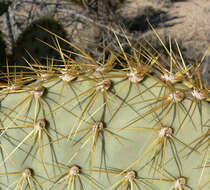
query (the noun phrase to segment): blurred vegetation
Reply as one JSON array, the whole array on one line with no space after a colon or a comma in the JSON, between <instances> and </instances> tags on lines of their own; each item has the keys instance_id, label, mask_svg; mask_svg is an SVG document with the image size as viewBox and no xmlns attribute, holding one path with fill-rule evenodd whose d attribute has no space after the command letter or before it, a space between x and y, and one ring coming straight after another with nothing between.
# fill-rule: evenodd
<instances>
[{"instance_id":1,"label":"blurred vegetation","mask_svg":"<svg viewBox=\"0 0 210 190\"><path fill-rule=\"evenodd\" d=\"M101 8L99 7L102 6L107 10L114 12L126 1L124 0L67 0L65 1L72 2L73 2L82 6L91 10L97 11Z\"/></svg>"},{"instance_id":2,"label":"blurred vegetation","mask_svg":"<svg viewBox=\"0 0 210 190\"><path fill-rule=\"evenodd\" d=\"M12 2L11 0L0 0L0 16L6 12L9 6Z\"/></svg>"},{"instance_id":3,"label":"blurred vegetation","mask_svg":"<svg viewBox=\"0 0 210 190\"><path fill-rule=\"evenodd\" d=\"M0 72L6 71L5 70L6 66L5 68L6 62L6 45L2 37L2 33L0 31Z\"/></svg>"},{"instance_id":4,"label":"blurred vegetation","mask_svg":"<svg viewBox=\"0 0 210 190\"><path fill-rule=\"evenodd\" d=\"M40 19L35 21L26 28L21 34L13 45L13 52L10 65L27 66L29 66L28 65L27 61L32 64L39 64L46 65L47 63L46 59L50 57L55 59L60 57L58 52L54 50L51 46L55 47L55 39L53 39L51 34L46 31L45 31L38 26L41 26L50 31L58 35L64 39L67 39L67 35L66 32L61 24L60 24L55 20L49 17L44 17ZM59 44L61 48L66 50L67 51L69 50L69 46L67 46L67 44L60 40L58 40ZM53 64L59 64L54 61ZM34 61L33 58L37 58ZM22 69L17 69L20 70Z\"/></svg>"}]
</instances>

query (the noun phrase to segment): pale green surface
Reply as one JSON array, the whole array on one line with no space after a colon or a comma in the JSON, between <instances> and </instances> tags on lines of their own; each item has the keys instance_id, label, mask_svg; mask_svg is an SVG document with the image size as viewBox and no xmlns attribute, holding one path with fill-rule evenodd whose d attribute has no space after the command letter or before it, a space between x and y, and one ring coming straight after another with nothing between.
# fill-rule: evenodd
<instances>
[{"instance_id":1,"label":"pale green surface","mask_svg":"<svg viewBox=\"0 0 210 190\"><path fill-rule=\"evenodd\" d=\"M101 168L115 168L124 170L137 159L138 159L157 136L156 132L141 130L130 130L126 129L118 130L124 127L131 121L146 111L142 109L146 104L144 103L132 105L133 109L138 110L138 114L126 104L121 105L122 101L109 92L111 114L106 107L104 121L107 129L128 140L120 139L118 141L113 137L106 133L104 134L105 140L106 165L102 162ZM46 111L46 118L50 124L48 130L53 139L66 135L71 131L73 125L78 126L75 122L77 122L77 118L67 111L68 110L78 115L81 113L81 109L78 105L78 99L81 103L83 108L88 100L84 100L92 93L89 93L65 105L65 110L61 107L52 114L56 123L57 137L55 131L55 127L53 124L52 119L49 113L49 109L45 107ZM89 165L91 141L84 145L79 152L77 146L72 153L66 154L72 146L72 142L77 140L86 133L82 133L74 136L69 142L65 139L53 144L56 154L58 162L70 166L76 163L84 169L89 169ZM203 148L200 153L192 153L188 159L182 157L190 151L187 149L179 154L182 165L182 171L181 175L188 178L187 184L193 189L198 189L199 185L199 178L201 173L201 169L194 169L200 166L204 155ZM29 156L24 165L22 162L26 155L20 150L14 153L11 158L15 161L15 165L7 159L7 169L9 172L20 171L27 167L33 168L35 175L43 177L36 179L40 182L44 182L47 177L43 169L43 165L40 166L40 163ZM189 118L185 122L182 128L176 138L187 144L197 137L206 132L206 128L201 132L200 121L200 115L197 108L193 116L193 121L198 129L193 128L192 123ZM102 106L103 102L102 94L100 92L98 97L88 114L86 114L82 117L90 123L101 119L104 110ZM49 103L52 110L59 106L55 102L58 102L62 81L49 89L47 95L44 99ZM110 174L109 176L110 184L108 181L106 175L93 172L93 177L103 186L98 189L107 189L115 182L123 177ZM10 94L2 101L2 112L4 107L11 108L29 94L29 92L17 94ZM60 173L57 167L54 172L52 165L47 166L47 163L53 164L49 145L43 147L43 156L50 178ZM77 95L89 89L96 84L88 82L77 82L83 79L78 79L72 82L72 87L75 91ZM111 79L113 83L113 90L118 91L126 83L128 84L117 94L123 99L127 96L129 84L128 81L121 82L116 85L115 84L118 79ZM8 129L7 134L21 141L33 128L22 131L15 129ZM94 158L93 169L98 170L102 159L101 154L101 138L99 138ZM132 125L132 127L145 127L152 128L156 122L150 120L154 117L150 115ZM154 170L149 166L138 172L138 177L160 178L160 172L156 172L154 177L153 174ZM172 159L164 168L175 177L180 177L176 163ZM65 102L75 96L69 86L65 86L60 103ZM210 107L208 103L202 102L202 116L204 124L209 119ZM126 101L135 96L141 90L145 89L142 84L138 84L139 88L133 84ZM159 182L154 182L158 189L170 189L175 183ZM136 171L151 159L152 154L150 154L138 164L130 168ZM2 145L9 154L15 149L6 140L2 140ZM25 119L24 115L26 108L22 109L26 103L16 109L19 119ZM28 151L32 143L32 138L29 139L20 147ZM169 125L173 116L171 111L163 121L163 125ZM49 186L53 189L58 189L59 185L52 186L53 182L45 182L42 189L48 189ZM27 121L32 121L34 114L34 104L30 109ZM166 152L166 160L172 157L171 148L167 143ZM156 82L152 79L146 79L143 83L147 88ZM206 169L200 184L204 183L208 180L209 176ZM145 100L154 96L149 92L145 92L141 98ZM172 127L175 132L179 123L176 117ZM159 93L159 87L153 87L151 91L156 95ZM78 130L90 126L83 122L81 122ZM5 127L15 125L7 120L3 123ZM16 176L9 176L9 184L18 178ZM174 141L178 151L184 146ZM6 177L1 177L2 184L8 184ZM0 173L5 173L5 169L1 161ZM88 190L92 188L84 181L84 189ZM190 101L186 100L183 103L188 109ZM49 142L44 134L43 145ZM24 123L16 120L17 126ZM130 102L136 103L140 99L138 98ZM162 178L166 179L167 174L165 172ZM55 82L51 82L45 86L50 86ZM183 111L179 117L184 118ZM35 156L40 159L39 152ZM73 161L69 162L73 155L74 157ZM10 116L15 118L15 113ZM42 113L38 117L42 119ZM46 98L49 97L53 102ZM91 120L90 114L93 115ZM110 119L113 114L114 118ZM151 109L148 106L147 110ZM117 109L118 111L114 114Z\"/></svg>"}]
</instances>

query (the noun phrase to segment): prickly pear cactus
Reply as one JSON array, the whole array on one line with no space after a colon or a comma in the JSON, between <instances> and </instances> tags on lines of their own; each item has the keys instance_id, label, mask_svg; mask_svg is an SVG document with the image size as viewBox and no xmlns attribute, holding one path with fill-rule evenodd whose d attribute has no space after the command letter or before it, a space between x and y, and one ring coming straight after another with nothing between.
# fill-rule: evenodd
<instances>
[{"instance_id":1,"label":"prickly pear cactus","mask_svg":"<svg viewBox=\"0 0 210 190\"><path fill-rule=\"evenodd\" d=\"M120 51L116 52L107 48L109 55L103 58L101 63L93 59L88 53L53 33L47 30L54 38L55 43L54 47L60 56L59 61L61 65L53 65L53 58L48 66L39 65L35 62L28 62L28 69L32 72L8 72L1 75L9 82L1 85L1 105L0 148L1 152L0 173L0 183L1 189L32 189L101 190L138 190L143 189L147 190L162 189L166 190L199 189L209 189L209 125L210 121L209 90L202 82L199 72L200 63L193 63L187 64L179 51L180 63L171 49L167 49L170 62L160 63L161 55L155 56L142 46L141 52L134 48L127 38L127 42L131 49L130 54L125 53L119 40L116 36ZM59 40L63 40L70 48L75 49L75 54L80 57L79 61L71 58L65 50L60 47ZM116 64L121 65L122 69L115 69Z\"/></svg>"},{"instance_id":2,"label":"prickly pear cactus","mask_svg":"<svg viewBox=\"0 0 210 190\"><path fill-rule=\"evenodd\" d=\"M66 32L61 24L60 24L54 19L50 17L43 17L37 20L36 20L29 25L21 34L18 38L13 45L13 54L12 58L10 62L10 65L17 65L19 66L16 70L20 71L26 69L25 66L28 66L27 60L29 62L35 62L38 64L43 64L47 65L49 61L45 61L48 57L53 58L55 59L54 64L57 64L56 60L58 57L58 52L54 49L49 46L54 46L54 43L49 33L45 32L37 26L42 26L55 33L55 34L59 34L63 39L67 39L67 35ZM66 50L70 50L66 44L61 41L60 42L60 47L66 49ZM49 45L46 45L39 42L43 41Z\"/></svg>"},{"instance_id":3,"label":"prickly pear cactus","mask_svg":"<svg viewBox=\"0 0 210 190\"><path fill-rule=\"evenodd\" d=\"M0 49L1 47L0 55L1 59L0 60L0 72L1 72L5 71L5 67L4 67L6 60L6 53L5 48L6 50L6 45L2 37L2 33L0 31Z\"/></svg>"}]
</instances>

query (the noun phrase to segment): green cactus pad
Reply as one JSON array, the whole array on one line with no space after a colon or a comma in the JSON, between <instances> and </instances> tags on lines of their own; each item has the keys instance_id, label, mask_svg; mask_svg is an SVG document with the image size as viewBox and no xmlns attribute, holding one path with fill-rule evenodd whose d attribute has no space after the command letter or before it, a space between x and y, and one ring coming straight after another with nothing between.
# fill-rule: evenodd
<instances>
[{"instance_id":1,"label":"green cactus pad","mask_svg":"<svg viewBox=\"0 0 210 190\"><path fill-rule=\"evenodd\" d=\"M66 52L60 53L63 64L59 66L54 65L50 71L46 70L45 77L38 75L40 68L35 65L31 75L24 75L23 79L27 80L36 79L33 83L16 88L9 86L1 88L1 156L0 169L1 187L11 189L39 189L96 190L113 190L166 189L170 190L193 189L203 189L208 188L209 142L210 109L208 88L203 85L195 64L190 73L181 67L169 75L166 68L164 70L152 54L146 63L141 63L138 56L138 51L133 48L133 55L127 55L120 46L122 52L115 52L110 50L115 59L107 59L104 64L95 61L83 50L77 48L85 61L78 62L74 60L68 65ZM121 60L124 69L112 69L112 63ZM76 48L69 41L70 48Z\"/></svg>"}]
</instances>

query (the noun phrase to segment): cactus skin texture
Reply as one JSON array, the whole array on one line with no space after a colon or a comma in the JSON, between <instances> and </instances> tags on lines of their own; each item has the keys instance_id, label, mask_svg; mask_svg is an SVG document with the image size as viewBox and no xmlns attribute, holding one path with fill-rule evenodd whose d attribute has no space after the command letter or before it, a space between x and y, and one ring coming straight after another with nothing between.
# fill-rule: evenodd
<instances>
[{"instance_id":1,"label":"cactus skin texture","mask_svg":"<svg viewBox=\"0 0 210 190\"><path fill-rule=\"evenodd\" d=\"M55 39L57 51L60 55L61 65L40 66L36 63L30 62L29 69L33 72L10 72L8 67L7 72L1 76L9 82L1 85L1 122L0 148L1 152L0 173L0 189L32 189L101 190L138 190L143 189L148 190L152 189L176 190L191 189L195 190L208 189L209 185L209 128L210 122L209 89L202 83L199 73L199 64L186 66L184 61L177 63L170 50L168 50L171 60L168 64L170 71L159 63L158 58L146 51L140 52L133 48L128 40L133 54L126 54L116 36L121 51L117 52L109 50L109 55L103 63L99 63L83 50L66 41L69 47L77 50L77 55L82 57L79 62L70 58L60 46L57 39L62 40L59 36L49 31ZM113 69L117 61L124 69ZM141 55L147 58L147 62L141 62Z\"/></svg>"}]
</instances>

